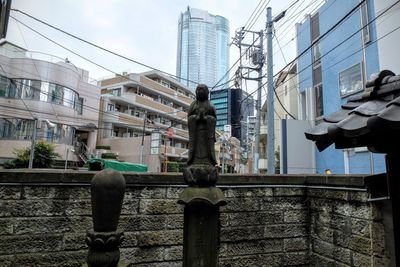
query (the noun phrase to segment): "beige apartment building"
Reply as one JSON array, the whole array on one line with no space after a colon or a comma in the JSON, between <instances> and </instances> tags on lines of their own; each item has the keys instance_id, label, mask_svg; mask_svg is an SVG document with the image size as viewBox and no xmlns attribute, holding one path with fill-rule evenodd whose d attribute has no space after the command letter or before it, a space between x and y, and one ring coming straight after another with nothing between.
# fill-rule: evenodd
<instances>
[{"instance_id":1,"label":"beige apartment building","mask_svg":"<svg viewBox=\"0 0 400 267\"><path fill-rule=\"evenodd\" d=\"M88 72L77 67L67 60L41 53L29 51L5 41L0 44L0 163L15 157L14 150L20 148L30 147L36 129L36 140L44 140L54 144L56 151L60 156L59 160L79 161L88 157L91 151L95 149L97 134L98 118L99 114L98 109L100 98L100 90L94 83L90 82Z\"/></svg>"},{"instance_id":2,"label":"beige apartment building","mask_svg":"<svg viewBox=\"0 0 400 267\"><path fill-rule=\"evenodd\" d=\"M275 151L279 153L275 156L279 156L281 153L281 123L281 119L294 119L287 113L289 112L296 119L298 119L299 98L298 87L297 68L297 64L292 64L287 70L283 70L274 81L274 86L276 93L274 97L274 122L275 144ZM267 121L267 102L264 102L262 107L261 118L260 141L260 153L259 168L261 172L265 172L267 168L267 157L266 153L267 139L267 132L268 128ZM279 98L279 101L276 96L277 94Z\"/></svg>"},{"instance_id":3,"label":"beige apartment building","mask_svg":"<svg viewBox=\"0 0 400 267\"><path fill-rule=\"evenodd\" d=\"M187 111L190 104L194 99L194 94L191 90L175 80L157 71L149 71L142 73L125 73L99 82L101 93L98 145L110 146L111 151L117 155L119 160L135 163L142 163L148 165L149 172L161 172L165 170L165 162L172 164L186 161L188 154L188 144Z\"/></svg>"}]
</instances>

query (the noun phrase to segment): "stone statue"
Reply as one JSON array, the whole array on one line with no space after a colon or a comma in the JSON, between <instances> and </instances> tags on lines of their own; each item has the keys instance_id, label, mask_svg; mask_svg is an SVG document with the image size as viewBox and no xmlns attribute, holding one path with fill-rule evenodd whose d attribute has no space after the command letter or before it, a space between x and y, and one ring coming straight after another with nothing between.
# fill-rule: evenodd
<instances>
[{"instance_id":1,"label":"stone statue","mask_svg":"<svg viewBox=\"0 0 400 267\"><path fill-rule=\"evenodd\" d=\"M185 181L189 186L183 190L179 198L178 203L184 205L184 232L183 267L218 267L219 235L220 224L219 215L219 207L227 204L223 192L215 186L218 178L214 146L215 140L216 110L208 98L209 91L206 85L199 85L196 89L196 100L190 105L188 113L189 143L189 149L187 165L183 173Z\"/></svg>"},{"instance_id":2,"label":"stone statue","mask_svg":"<svg viewBox=\"0 0 400 267\"><path fill-rule=\"evenodd\" d=\"M206 85L199 85L196 89L196 100L190 105L188 113L189 143L189 150L188 165L195 164L206 164L215 166L217 163L215 159L215 153L214 149L215 137L216 112L214 107L211 102L208 101L208 97L209 91Z\"/></svg>"},{"instance_id":3,"label":"stone statue","mask_svg":"<svg viewBox=\"0 0 400 267\"><path fill-rule=\"evenodd\" d=\"M189 141L189 150L187 163L188 167L184 172L185 181L190 185L205 186L215 185L217 178L215 151L214 145L215 141L216 112L214 107L208 99L209 90L206 85L201 84L196 89L196 100L192 102L189 108L188 115Z\"/></svg>"}]
</instances>

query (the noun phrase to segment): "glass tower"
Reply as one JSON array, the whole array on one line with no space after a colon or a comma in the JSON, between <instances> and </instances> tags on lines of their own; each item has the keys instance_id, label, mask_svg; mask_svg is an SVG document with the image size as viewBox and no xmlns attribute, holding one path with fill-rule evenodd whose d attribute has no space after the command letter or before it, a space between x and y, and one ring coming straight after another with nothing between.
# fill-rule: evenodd
<instances>
[{"instance_id":1,"label":"glass tower","mask_svg":"<svg viewBox=\"0 0 400 267\"><path fill-rule=\"evenodd\" d=\"M219 80L222 79L219 84L227 83L229 76L227 73L229 66L229 21L224 17L210 14L206 11L188 7L186 11L180 15L178 26L177 67L177 75L180 82L194 90L199 82L205 84L210 88L216 85Z\"/></svg>"}]
</instances>

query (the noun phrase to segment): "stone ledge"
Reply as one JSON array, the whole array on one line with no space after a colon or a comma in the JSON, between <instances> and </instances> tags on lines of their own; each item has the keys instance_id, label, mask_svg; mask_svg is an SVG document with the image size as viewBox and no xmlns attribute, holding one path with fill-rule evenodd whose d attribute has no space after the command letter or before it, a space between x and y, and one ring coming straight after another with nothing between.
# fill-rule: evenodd
<instances>
[{"instance_id":1,"label":"stone ledge","mask_svg":"<svg viewBox=\"0 0 400 267\"><path fill-rule=\"evenodd\" d=\"M229 174L225 175L221 175L217 185L222 187L227 186L277 186L281 185L284 186L294 185L303 186L321 186L344 187L365 188L365 175L277 175L248 175ZM98 172L94 171L55 170L37 169L32 170L24 169L5 170L1 168L0 173L0 184L21 184L50 185L85 185L89 185L93 176ZM127 186L155 185L166 186L185 186L182 173L140 173L122 172L126 180Z\"/></svg>"}]
</instances>

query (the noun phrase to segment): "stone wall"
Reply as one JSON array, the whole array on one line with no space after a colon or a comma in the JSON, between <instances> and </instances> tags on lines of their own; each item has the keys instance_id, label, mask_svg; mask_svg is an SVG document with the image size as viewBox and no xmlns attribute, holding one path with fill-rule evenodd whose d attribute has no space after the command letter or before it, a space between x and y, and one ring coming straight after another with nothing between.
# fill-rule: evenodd
<instances>
[{"instance_id":1,"label":"stone wall","mask_svg":"<svg viewBox=\"0 0 400 267\"><path fill-rule=\"evenodd\" d=\"M221 226L220 267L249 266L277 266L304 265L327 266L334 262L339 266L384 266L389 264L385 242L385 230L379 206L368 201L362 177L326 176L246 176L225 176L220 179L220 186L224 192L228 205L221 208ZM91 229L90 182L94 172L51 172L37 171L33 173L14 171L0 171L0 266L79 266L85 261L87 247L84 241L86 230ZM153 267L181 266L183 233L183 209L177 202L178 195L182 190L181 175L125 174L127 186L119 228L125 232L125 240L121 247L121 259L132 266Z\"/></svg>"}]
</instances>

